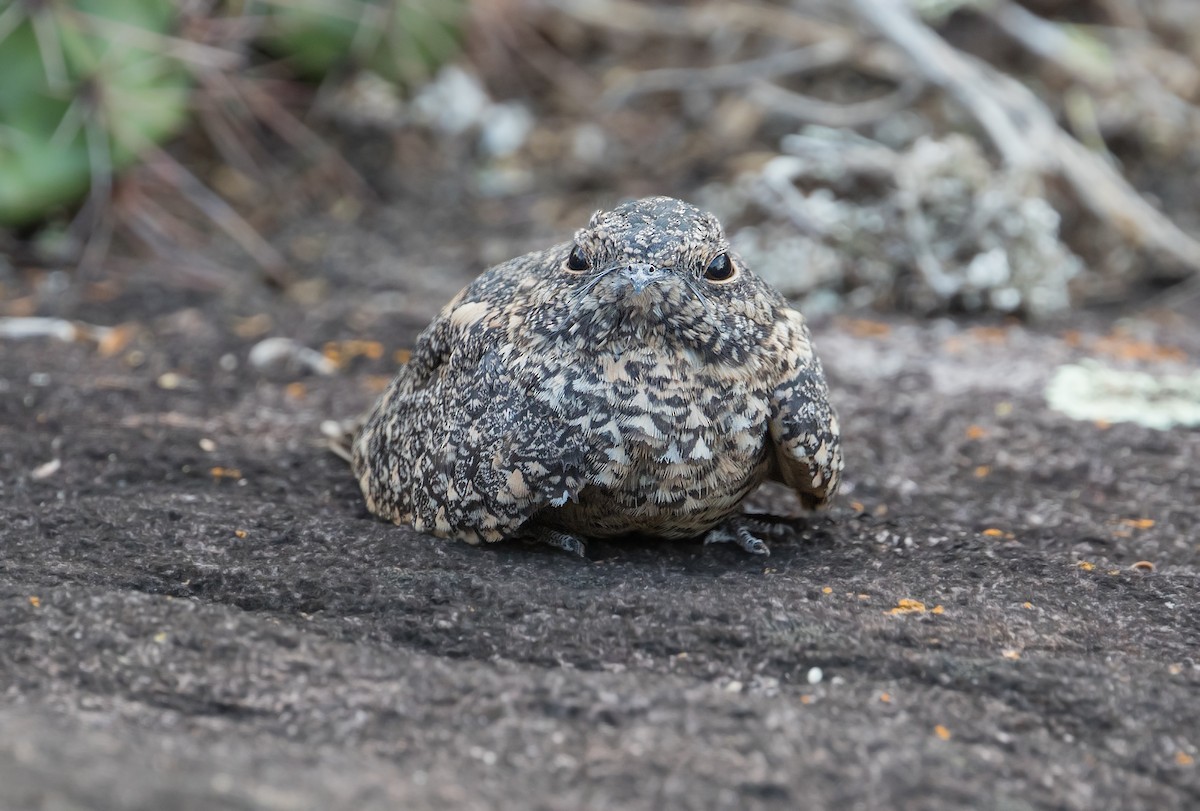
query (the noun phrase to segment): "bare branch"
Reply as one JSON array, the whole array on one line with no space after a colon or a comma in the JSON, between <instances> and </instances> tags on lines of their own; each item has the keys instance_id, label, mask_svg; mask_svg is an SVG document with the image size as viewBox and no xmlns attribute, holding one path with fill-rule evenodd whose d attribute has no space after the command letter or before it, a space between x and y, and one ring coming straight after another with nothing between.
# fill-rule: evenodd
<instances>
[{"instance_id":1,"label":"bare branch","mask_svg":"<svg viewBox=\"0 0 1200 811\"><path fill-rule=\"evenodd\" d=\"M1090 37L1086 38L1063 25L1043 19L1010 0L992 0L974 7L990 19L1000 28L1033 53L1046 60L1058 64L1070 73L1090 83L1108 83L1116 76L1112 62L1104 51L1102 43Z\"/></svg>"},{"instance_id":2,"label":"bare branch","mask_svg":"<svg viewBox=\"0 0 1200 811\"><path fill-rule=\"evenodd\" d=\"M130 47L142 48L150 52L173 58L200 70L235 70L245 63L246 57L241 53L163 34L115 19L96 16L85 12L73 11L74 15L92 32L116 42L121 42Z\"/></svg>"},{"instance_id":3,"label":"bare branch","mask_svg":"<svg viewBox=\"0 0 1200 811\"><path fill-rule=\"evenodd\" d=\"M172 185L254 258L270 281L280 286L286 286L289 274L285 258L226 202L218 195L213 192L170 155L157 146L148 145L144 153L145 162L152 172L163 181Z\"/></svg>"},{"instance_id":4,"label":"bare branch","mask_svg":"<svg viewBox=\"0 0 1200 811\"><path fill-rule=\"evenodd\" d=\"M860 102L844 104L830 102L795 93L768 82L756 82L751 89L750 97L775 113L786 115L805 123L841 128L854 128L879 121L909 106L920 95L926 83L918 77L907 80L894 91L880 97Z\"/></svg>"},{"instance_id":5,"label":"bare branch","mask_svg":"<svg viewBox=\"0 0 1200 811\"><path fill-rule=\"evenodd\" d=\"M730 88L777 76L801 74L845 62L855 49L855 44L848 40L835 40L737 63L722 64L706 68L672 68L644 71L626 79L605 93L604 102L611 106L617 106L636 96L655 92L678 91L696 88Z\"/></svg>"},{"instance_id":6,"label":"bare branch","mask_svg":"<svg viewBox=\"0 0 1200 811\"><path fill-rule=\"evenodd\" d=\"M711 2L705 5L680 8L666 7L627 0L545 0L545 4L589 25L640 35L649 33L666 36L708 38L716 31L734 31L764 33L780 39L806 44L844 39L851 35L846 28L799 15L787 8L737 2Z\"/></svg>"},{"instance_id":7,"label":"bare branch","mask_svg":"<svg viewBox=\"0 0 1200 811\"><path fill-rule=\"evenodd\" d=\"M1144 199L1116 170L1073 138L1059 126L1050 110L1025 86L951 46L919 20L906 0L852 0L856 12L909 57L915 67L930 81L944 89L976 119L1011 168L1044 174L1059 173L1068 181L1083 204L1133 242L1158 251L1193 271L1200 271L1200 242L1180 229Z\"/></svg>"}]
</instances>

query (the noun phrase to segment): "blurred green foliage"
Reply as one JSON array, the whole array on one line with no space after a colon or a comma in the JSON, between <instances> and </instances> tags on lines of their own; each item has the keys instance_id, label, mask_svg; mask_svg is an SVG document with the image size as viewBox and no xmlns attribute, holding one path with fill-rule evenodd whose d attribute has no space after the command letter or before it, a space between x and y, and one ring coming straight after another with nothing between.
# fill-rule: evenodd
<instances>
[{"instance_id":1,"label":"blurred green foliage","mask_svg":"<svg viewBox=\"0 0 1200 811\"><path fill-rule=\"evenodd\" d=\"M160 143L187 125L190 115L191 65L180 59L178 5L171 0L0 0L0 226L18 226L39 220L61 207L74 204L95 186L136 161L149 145ZM284 59L300 78L319 79L340 66L366 68L401 86L418 82L456 52L467 3L462 0L235 0L214 4L207 13L216 18L243 15L260 19L262 26L257 41L229 43L229 47L242 49L249 64L264 51Z\"/></svg>"},{"instance_id":2,"label":"blurred green foliage","mask_svg":"<svg viewBox=\"0 0 1200 811\"><path fill-rule=\"evenodd\" d=\"M296 71L309 79L319 79L334 69L348 64L369 70L398 85L409 85L427 78L431 71L456 53L459 46L459 36L467 7L465 0L281 0L259 0L269 21L263 40L266 47L285 56Z\"/></svg>"},{"instance_id":3,"label":"blurred green foliage","mask_svg":"<svg viewBox=\"0 0 1200 811\"><path fill-rule=\"evenodd\" d=\"M134 161L146 143L159 142L174 132L186 121L189 79L181 65L153 46L167 32L174 14L171 0L74 0L70 3L41 0L17 0L0 14L0 34L10 27L0 46L0 159L0 224L19 225L41 217L57 206L74 201L86 192L93 177L121 169ZM128 28L143 32L138 45L129 42Z\"/></svg>"}]
</instances>

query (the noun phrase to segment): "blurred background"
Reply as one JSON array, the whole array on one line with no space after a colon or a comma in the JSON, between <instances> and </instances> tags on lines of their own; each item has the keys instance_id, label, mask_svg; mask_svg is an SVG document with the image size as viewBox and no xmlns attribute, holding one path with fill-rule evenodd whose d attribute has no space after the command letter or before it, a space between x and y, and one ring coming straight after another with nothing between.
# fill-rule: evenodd
<instances>
[{"instance_id":1,"label":"blurred background","mask_svg":"<svg viewBox=\"0 0 1200 811\"><path fill-rule=\"evenodd\" d=\"M218 296L239 319L246 338L272 331L267 321L246 325L269 295L293 303L300 328L314 310L323 315L310 340L357 334L394 318L414 329L457 287L490 264L567 237L594 209L645 193L678 195L719 214L746 259L811 315L896 311L919 316L960 313L1046 319L1079 307L1102 311L1189 297L1200 265L1200 15L1193 0L698 0L675 2L598 0L0 0L0 316L80 318L107 325Z\"/></svg>"}]
</instances>

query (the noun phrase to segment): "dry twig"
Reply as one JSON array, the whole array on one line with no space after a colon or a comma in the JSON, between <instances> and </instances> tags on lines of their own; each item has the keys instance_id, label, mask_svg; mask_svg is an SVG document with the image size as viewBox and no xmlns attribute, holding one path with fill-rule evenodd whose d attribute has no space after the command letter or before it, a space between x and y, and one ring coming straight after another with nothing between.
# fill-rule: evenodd
<instances>
[{"instance_id":1,"label":"dry twig","mask_svg":"<svg viewBox=\"0 0 1200 811\"><path fill-rule=\"evenodd\" d=\"M858 37L843 27L796 14L786 8L738 2L711 2L704 5L679 8L659 6L628 0L545 0L546 4L586 24L629 34L708 38L716 31L737 31L747 33L764 33L776 38L806 45Z\"/></svg>"},{"instance_id":2,"label":"dry twig","mask_svg":"<svg viewBox=\"0 0 1200 811\"><path fill-rule=\"evenodd\" d=\"M877 122L909 106L920 95L926 83L919 78L908 78L896 90L879 97L860 102L844 104L830 102L796 93L764 81L754 83L751 89L751 98L772 111L798 120L803 123L840 128L854 128Z\"/></svg>"},{"instance_id":3,"label":"dry twig","mask_svg":"<svg viewBox=\"0 0 1200 811\"><path fill-rule=\"evenodd\" d=\"M834 40L736 63L723 64L705 68L667 68L644 71L626 79L605 93L604 100L609 106L618 106L637 96L655 92L690 90L694 88L728 88L742 86L773 77L801 74L842 63L853 53L855 45L847 40Z\"/></svg>"},{"instance_id":4,"label":"dry twig","mask_svg":"<svg viewBox=\"0 0 1200 811\"><path fill-rule=\"evenodd\" d=\"M977 59L955 49L921 21L906 0L853 0L853 6L860 17L906 54L913 64L929 81L944 89L975 118L1010 167L1042 174L1058 173L1070 183L1081 203L1136 244L1156 250L1194 272L1200 271L1200 244L1147 202L1117 171L1062 129L1048 108L1028 88Z\"/></svg>"},{"instance_id":5,"label":"dry twig","mask_svg":"<svg viewBox=\"0 0 1200 811\"><path fill-rule=\"evenodd\" d=\"M182 195L253 257L271 282L281 287L286 287L290 274L285 258L223 199L213 192L183 166L166 152L157 146L147 144L143 154L146 166L163 181L178 189Z\"/></svg>"}]
</instances>

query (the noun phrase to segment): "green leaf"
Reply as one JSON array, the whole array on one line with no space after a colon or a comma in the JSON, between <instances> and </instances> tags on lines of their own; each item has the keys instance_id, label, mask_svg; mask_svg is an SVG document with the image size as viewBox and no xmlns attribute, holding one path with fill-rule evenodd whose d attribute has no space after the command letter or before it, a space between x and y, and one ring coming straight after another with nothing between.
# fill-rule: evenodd
<instances>
[{"instance_id":1,"label":"green leaf","mask_svg":"<svg viewBox=\"0 0 1200 811\"><path fill-rule=\"evenodd\" d=\"M132 43L121 25L167 35L174 23L174 5L166 0L51 0L28 6L28 14L36 14L43 37L40 41L29 16L0 43L0 140L0 225L20 225L42 218L56 208L75 203L86 194L94 171L115 171L132 163L147 145L162 142L187 122L190 80L186 69L175 58L140 41ZM94 141L108 147L103 166L92 166L85 133L91 129ZM52 86L46 65L61 61L65 69L65 86ZM43 53L43 47L56 49L54 53ZM106 19L120 25L103 25Z\"/></svg>"}]
</instances>

